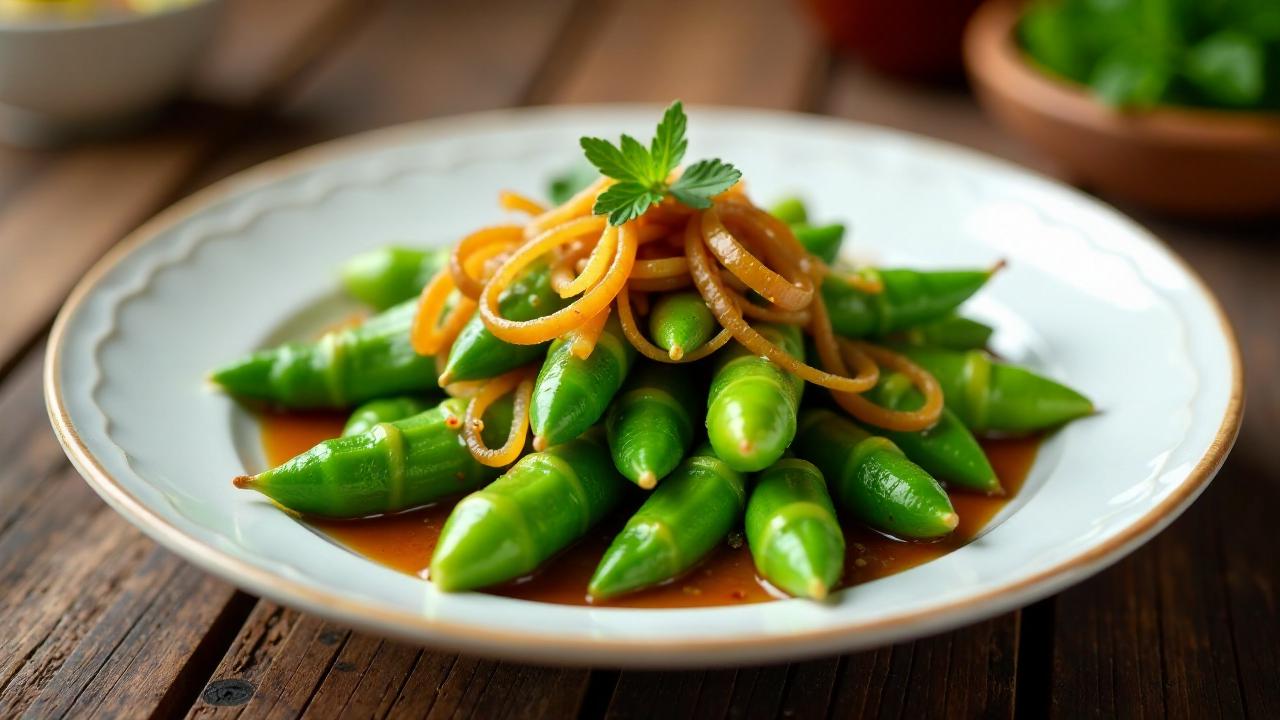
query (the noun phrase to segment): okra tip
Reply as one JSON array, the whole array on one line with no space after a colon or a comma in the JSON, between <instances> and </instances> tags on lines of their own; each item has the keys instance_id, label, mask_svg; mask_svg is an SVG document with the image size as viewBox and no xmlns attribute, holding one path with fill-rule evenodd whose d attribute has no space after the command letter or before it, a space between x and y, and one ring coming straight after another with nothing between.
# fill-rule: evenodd
<instances>
[{"instance_id":1,"label":"okra tip","mask_svg":"<svg viewBox=\"0 0 1280 720\"><path fill-rule=\"evenodd\" d=\"M535 452L541 452L547 448L549 444L545 435L535 435L532 442L532 446Z\"/></svg>"},{"instance_id":2,"label":"okra tip","mask_svg":"<svg viewBox=\"0 0 1280 720\"><path fill-rule=\"evenodd\" d=\"M438 386L443 387L452 383L453 381L453 375L451 371L447 370L438 376L437 381Z\"/></svg>"},{"instance_id":3,"label":"okra tip","mask_svg":"<svg viewBox=\"0 0 1280 720\"><path fill-rule=\"evenodd\" d=\"M992 276L1006 267L1009 264L1005 258L1001 258L992 265L987 272L988 276Z\"/></svg>"},{"instance_id":4,"label":"okra tip","mask_svg":"<svg viewBox=\"0 0 1280 720\"><path fill-rule=\"evenodd\" d=\"M959 515L953 511L940 514L939 519L940 523L949 530L953 530L958 526L959 520Z\"/></svg>"},{"instance_id":5,"label":"okra tip","mask_svg":"<svg viewBox=\"0 0 1280 720\"><path fill-rule=\"evenodd\" d=\"M641 472L637 478L636 483L640 488L647 490L651 490L656 486L658 478L652 470L646 470Z\"/></svg>"},{"instance_id":6,"label":"okra tip","mask_svg":"<svg viewBox=\"0 0 1280 720\"><path fill-rule=\"evenodd\" d=\"M252 476L244 475L233 478L232 483L237 489L249 489L253 487L254 479Z\"/></svg>"},{"instance_id":7,"label":"okra tip","mask_svg":"<svg viewBox=\"0 0 1280 720\"><path fill-rule=\"evenodd\" d=\"M809 597L815 600L825 600L828 595L829 590L825 582L816 577L810 580L807 588Z\"/></svg>"},{"instance_id":8,"label":"okra tip","mask_svg":"<svg viewBox=\"0 0 1280 720\"><path fill-rule=\"evenodd\" d=\"M674 361L680 361L684 356L684 350L682 346L678 344L673 344L668 351L669 358Z\"/></svg>"}]
</instances>

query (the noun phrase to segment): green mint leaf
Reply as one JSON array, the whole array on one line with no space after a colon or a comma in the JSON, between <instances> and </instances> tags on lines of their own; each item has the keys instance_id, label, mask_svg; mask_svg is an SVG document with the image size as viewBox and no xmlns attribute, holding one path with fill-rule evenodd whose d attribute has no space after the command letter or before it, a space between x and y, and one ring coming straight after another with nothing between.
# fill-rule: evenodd
<instances>
[{"instance_id":1,"label":"green mint leaf","mask_svg":"<svg viewBox=\"0 0 1280 720\"><path fill-rule=\"evenodd\" d=\"M599 138L585 137L580 139L580 144L588 161L606 176L622 181L630 180L643 183L644 178L635 176L630 168L629 163L622 151L607 141Z\"/></svg>"},{"instance_id":2,"label":"green mint leaf","mask_svg":"<svg viewBox=\"0 0 1280 720\"><path fill-rule=\"evenodd\" d=\"M642 215L649 207L660 202L664 194L636 182L624 181L612 186L598 197L593 208L593 214L607 215L610 225L619 226Z\"/></svg>"},{"instance_id":3,"label":"green mint leaf","mask_svg":"<svg viewBox=\"0 0 1280 720\"><path fill-rule=\"evenodd\" d=\"M632 178L647 186L662 182L665 178L655 178L653 163L647 149L633 137L625 134L621 136L621 148L622 154L632 174Z\"/></svg>"},{"instance_id":4,"label":"green mint leaf","mask_svg":"<svg viewBox=\"0 0 1280 720\"><path fill-rule=\"evenodd\" d=\"M1036 62L1052 72L1080 82L1087 81L1092 60L1079 41L1082 34L1078 8L1064 3L1056 3L1042 0L1028 5L1018 26L1018 33L1024 47Z\"/></svg>"},{"instance_id":5,"label":"green mint leaf","mask_svg":"<svg viewBox=\"0 0 1280 720\"><path fill-rule=\"evenodd\" d=\"M1171 70L1168 63L1139 49L1121 46L1110 51L1095 68L1089 83L1097 97L1106 104L1118 107L1151 107L1159 102L1167 89L1171 78Z\"/></svg>"},{"instance_id":6,"label":"green mint leaf","mask_svg":"<svg viewBox=\"0 0 1280 720\"><path fill-rule=\"evenodd\" d=\"M732 165L717 159L700 161L688 167L678 180L670 188L670 193L681 203L696 209L704 209L711 206L711 198L732 186L741 178L741 173Z\"/></svg>"},{"instance_id":7,"label":"green mint leaf","mask_svg":"<svg viewBox=\"0 0 1280 720\"><path fill-rule=\"evenodd\" d=\"M711 206L711 198L729 188L739 180L741 173L731 165L716 159L700 161L690 166L678 180L669 187L665 179L678 167L687 150L686 130L687 119L681 102L677 100L668 107L648 148L629 135L622 135L618 147L600 138L582 137L580 143L588 160L602 173L619 181L598 197L593 208L593 214L607 215L610 225L617 226L637 218L669 194L682 203L697 210Z\"/></svg>"},{"instance_id":8,"label":"green mint leaf","mask_svg":"<svg viewBox=\"0 0 1280 720\"><path fill-rule=\"evenodd\" d=\"M653 166L662 181L679 165L687 149L685 135L687 120L681 101L677 100L667 108L661 121L658 126L649 151Z\"/></svg>"},{"instance_id":9,"label":"green mint leaf","mask_svg":"<svg viewBox=\"0 0 1280 720\"><path fill-rule=\"evenodd\" d=\"M1215 33L1191 48L1186 57L1185 75L1205 96L1224 105L1244 107L1255 105L1261 100L1266 89L1265 49L1258 39L1230 30Z\"/></svg>"}]
</instances>

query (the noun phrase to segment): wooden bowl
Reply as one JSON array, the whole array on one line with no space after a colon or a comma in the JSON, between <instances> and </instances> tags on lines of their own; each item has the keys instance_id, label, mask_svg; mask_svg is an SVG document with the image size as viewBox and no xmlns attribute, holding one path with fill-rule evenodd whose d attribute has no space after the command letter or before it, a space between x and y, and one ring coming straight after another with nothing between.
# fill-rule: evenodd
<instances>
[{"instance_id":1,"label":"wooden bowl","mask_svg":"<svg viewBox=\"0 0 1280 720\"><path fill-rule=\"evenodd\" d=\"M1049 75L1035 67L1017 44L1014 31L1020 12L1019 3L997 0L984 5L971 20L963 42L966 68L981 103L998 122L1052 159L1069 180L1110 196L1174 214L1222 218L1280 214L1280 113L1212 110L1170 107L1139 111L1120 111L1096 101L1083 86Z\"/></svg>"}]
</instances>

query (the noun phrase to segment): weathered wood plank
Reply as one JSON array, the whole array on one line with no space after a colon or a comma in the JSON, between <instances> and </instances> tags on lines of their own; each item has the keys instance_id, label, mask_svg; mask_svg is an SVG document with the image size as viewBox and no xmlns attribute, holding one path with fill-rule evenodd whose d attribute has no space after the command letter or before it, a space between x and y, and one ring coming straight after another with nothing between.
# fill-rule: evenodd
<instances>
[{"instance_id":1,"label":"weathered wood plank","mask_svg":"<svg viewBox=\"0 0 1280 720\"><path fill-rule=\"evenodd\" d=\"M583 44L576 57L568 62L555 87L541 88L535 100L573 103L631 101L668 102L677 97L688 103L717 103L791 109L808 106L826 57L793 4L768 0L657 0L616 3L593 32L581 30L567 40Z\"/></svg>"},{"instance_id":2,"label":"weathered wood plank","mask_svg":"<svg viewBox=\"0 0 1280 720\"><path fill-rule=\"evenodd\" d=\"M356 633L263 601L251 614L189 714L190 718L269 717L490 717L555 718L575 715L584 694L588 671L531 667L439 653Z\"/></svg>"},{"instance_id":3,"label":"weathered wood plank","mask_svg":"<svg viewBox=\"0 0 1280 720\"><path fill-rule=\"evenodd\" d=\"M127 588L80 641L28 710L33 717L84 716L120 717L148 709L153 716L166 717L185 707L194 691L202 687L211 648L221 649L221 639L240 624L252 601L241 595L239 603L234 588L198 570L138 536L133 543L151 548L147 558L125 582Z\"/></svg>"},{"instance_id":4,"label":"weathered wood plank","mask_svg":"<svg viewBox=\"0 0 1280 720\"><path fill-rule=\"evenodd\" d=\"M0 390L0 414L8 420L0 426L0 495L6 499L0 512L0 611L8 631L0 635L0 717L27 712L36 717L70 714L170 712L187 700L184 693L200 687L213 661L207 639L227 637L249 609L231 587L212 579L159 548L105 507L66 462L45 422L39 384L42 353L31 353Z\"/></svg>"},{"instance_id":5,"label":"weathered wood plank","mask_svg":"<svg viewBox=\"0 0 1280 720\"><path fill-rule=\"evenodd\" d=\"M424 651L419 654L414 666L391 708L391 716L418 717L426 717L436 700L436 696L447 679L458 660L456 655Z\"/></svg>"},{"instance_id":6,"label":"weathered wood plank","mask_svg":"<svg viewBox=\"0 0 1280 720\"><path fill-rule=\"evenodd\" d=\"M1212 498L1188 512L1174 532L1164 533L1143 552L1157 561L1160 620L1160 646L1171 648L1164 654L1165 666L1163 670L1166 717L1204 717L1204 706L1216 707L1224 718L1243 715L1243 699L1237 671L1226 585L1222 580L1219 519L1226 508ZM1215 577L1215 582L1187 582L1194 577Z\"/></svg>"},{"instance_id":7,"label":"weathered wood plank","mask_svg":"<svg viewBox=\"0 0 1280 720\"><path fill-rule=\"evenodd\" d=\"M228 34L211 56L209 67L201 76L208 85L192 90L205 104L182 104L172 109L158 128L142 136L72 148L48 155L41 168L24 172L29 181L11 192L0 218L0 302L9 310L0 315L0 371L49 323L63 297L88 266L121 237L173 198L179 183L193 172L224 136L246 120L252 105L263 101L301 68L318 43L333 40L327 33L341 31L334 19L349 16L350 8L362 5L351 0L291 0L267 5L241 0L230 6L230 29L254 29L253 39ZM237 63L245 54L258 56L252 72Z\"/></svg>"},{"instance_id":8,"label":"weathered wood plank","mask_svg":"<svg viewBox=\"0 0 1280 720\"><path fill-rule=\"evenodd\" d=\"M576 4L571 0L547 0L536 3L502 0L479 4L465 0L425 3L414 0L392 0L340 49L310 74L273 113L262 118L250 135L219 156L191 185L200 187L243 168L297 149L340 136L383 126L432 117L519 105L560 35L560 30Z\"/></svg>"},{"instance_id":9,"label":"weathered wood plank","mask_svg":"<svg viewBox=\"0 0 1280 720\"><path fill-rule=\"evenodd\" d=\"M536 667L509 663L495 663L460 656L428 718L468 718L473 717L525 719L575 717L587 688L589 671L577 669ZM474 671L466 672L469 665L474 665Z\"/></svg>"},{"instance_id":10,"label":"weathered wood plank","mask_svg":"<svg viewBox=\"0 0 1280 720\"><path fill-rule=\"evenodd\" d=\"M1013 717L1018 623L1016 615L1008 615L935 637L852 655L842 659L830 709L834 717Z\"/></svg>"},{"instance_id":11,"label":"weathered wood plank","mask_svg":"<svg viewBox=\"0 0 1280 720\"><path fill-rule=\"evenodd\" d=\"M831 703L840 667L839 658L828 658L792 664L790 677L779 714L784 717L795 718L824 717Z\"/></svg>"},{"instance_id":12,"label":"weathered wood plank","mask_svg":"<svg viewBox=\"0 0 1280 720\"><path fill-rule=\"evenodd\" d=\"M0 387L0 417L7 419L0 426L0 496L0 538L4 535L10 525L23 516L31 496L41 488L43 481L67 463L54 437L43 420L44 410L41 388L41 353L30 353ZM0 568L5 564L0 556Z\"/></svg>"},{"instance_id":13,"label":"weathered wood plank","mask_svg":"<svg viewBox=\"0 0 1280 720\"><path fill-rule=\"evenodd\" d=\"M832 65L828 82L818 105L819 111L835 116L935 137L968 146L1043 170L1049 166L1014 138L998 130L977 107L971 94L961 85L921 86L882 76L847 58L839 58Z\"/></svg>"},{"instance_id":14,"label":"weathered wood plank","mask_svg":"<svg viewBox=\"0 0 1280 720\"><path fill-rule=\"evenodd\" d=\"M198 70L189 93L198 102L244 110L274 99L297 86L300 77L319 61L341 48L382 1L354 2L350 0L275 0L267 13L261 4L250 0L230 0L230 7L223 19L215 49Z\"/></svg>"},{"instance_id":15,"label":"weathered wood plank","mask_svg":"<svg viewBox=\"0 0 1280 720\"><path fill-rule=\"evenodd\" d=\"M706 673L694 671L679 673L628 671L620 674L605 716L611 720L627 720L640 717L655 716L676 720L693 717Z\"/></svg>"},{"instance_id":16,"label":"weathered wood plank","mask_svg":"<svg viewBox=\"0 0 1280 720\"><path fill-rule=\"evenodd\" d=\"M32 180L47 161L48 154L44 152L0 145L0 207L4 207L13 193Z\"/></svg>"},{"instance_id":17,"label":"weathered wood plank","mask_svg":"<svg viewBox=\"0 0 1280 720\"><path fill-rule=\"evenodd\" d=\"M353 635L346 643L333 664L329 675L311 700L305 717L312 718L384 717L397 699L409 675L422 651L418 648L398 643L392 643L367 635Z\"/></svg>"},{"instance_id":18,"label":"weathered wood plank","mask_svg":"<svg viewBox=\"0 0 1280 720\"><path fill-rule=\"evenodd\" d=\"M0 636L0 716L28 711L37 717L98 711L110 715L124 708L144 714L184 700L182 691L209 669L205 638L232 631L249 607L234 605L235 591L161 550L105 507L72 469L64 465L47 477L31 477L39 486L20 516L0 537L0 610L12 631Z\"/></svg>"},{"instance_id":19,"label":"weathered wood plank","mask_svg":"<svg viewBox=\"0 0 1280 720\"><path fill-rule=\"evenodd\" d=\"M189 717L232 717L295 718L305 711L320 684L335 661L350 633L342 627L266 602L259 602L242 627L230 648L212 675L213 679L206 687L190 710Z\"/></svg>"},{"instance_id":20,"label":"weathered wood plank","mask_svg":"<svg viewBox=\"0 0 1280 720\"><path fill-rule=\"evenodd\" d=\"M561 30L578 4L571 0L547 0L535 3L518 0L489 0L484 3L456 0L423 3L412 0L392 0L386 12L379 14L355 39L304 83L281 110L281 116L303 118L335 134L345 134L416 119L518 105L561 36Z\"/></svg>"}]
</instances>

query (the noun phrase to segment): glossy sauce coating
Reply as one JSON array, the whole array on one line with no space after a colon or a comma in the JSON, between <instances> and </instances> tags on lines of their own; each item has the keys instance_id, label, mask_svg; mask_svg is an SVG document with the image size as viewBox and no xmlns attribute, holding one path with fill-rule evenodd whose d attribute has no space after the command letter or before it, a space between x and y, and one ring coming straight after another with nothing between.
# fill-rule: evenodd
<instances>
[{"instance_id":1,"label":"glossy sauce coating","mask_svg":"<svg viewBox=\"0 0 1280 720\"><path fill-rule=\"evenodd\" d=\"M783 596L758 578L742 533L735 531L729 541L682 578L668 584L605 602L589 603L585 587L605 549L625 521L625 516L608 520L531 577L489 590L492 594L560 604L658 608L713 606L766 602ZM1019 492L1036 456L1039 438L986 441L982 443L1008 494L1003 497L988 497L957 491L949 494L961 521L954 534L935 543L911 543L894 540L851 523L846 523L846 565L842 588L901 572L944 555L966 544ZM437 537L452 508L452 501L400 514L352 521L308 521L315 529L362 556L407 574L424 577ZM327 413L262 415L262 443L269 463L276 465L324 440L340 435L346 417Z\"/></svg>"}]
</instances>

